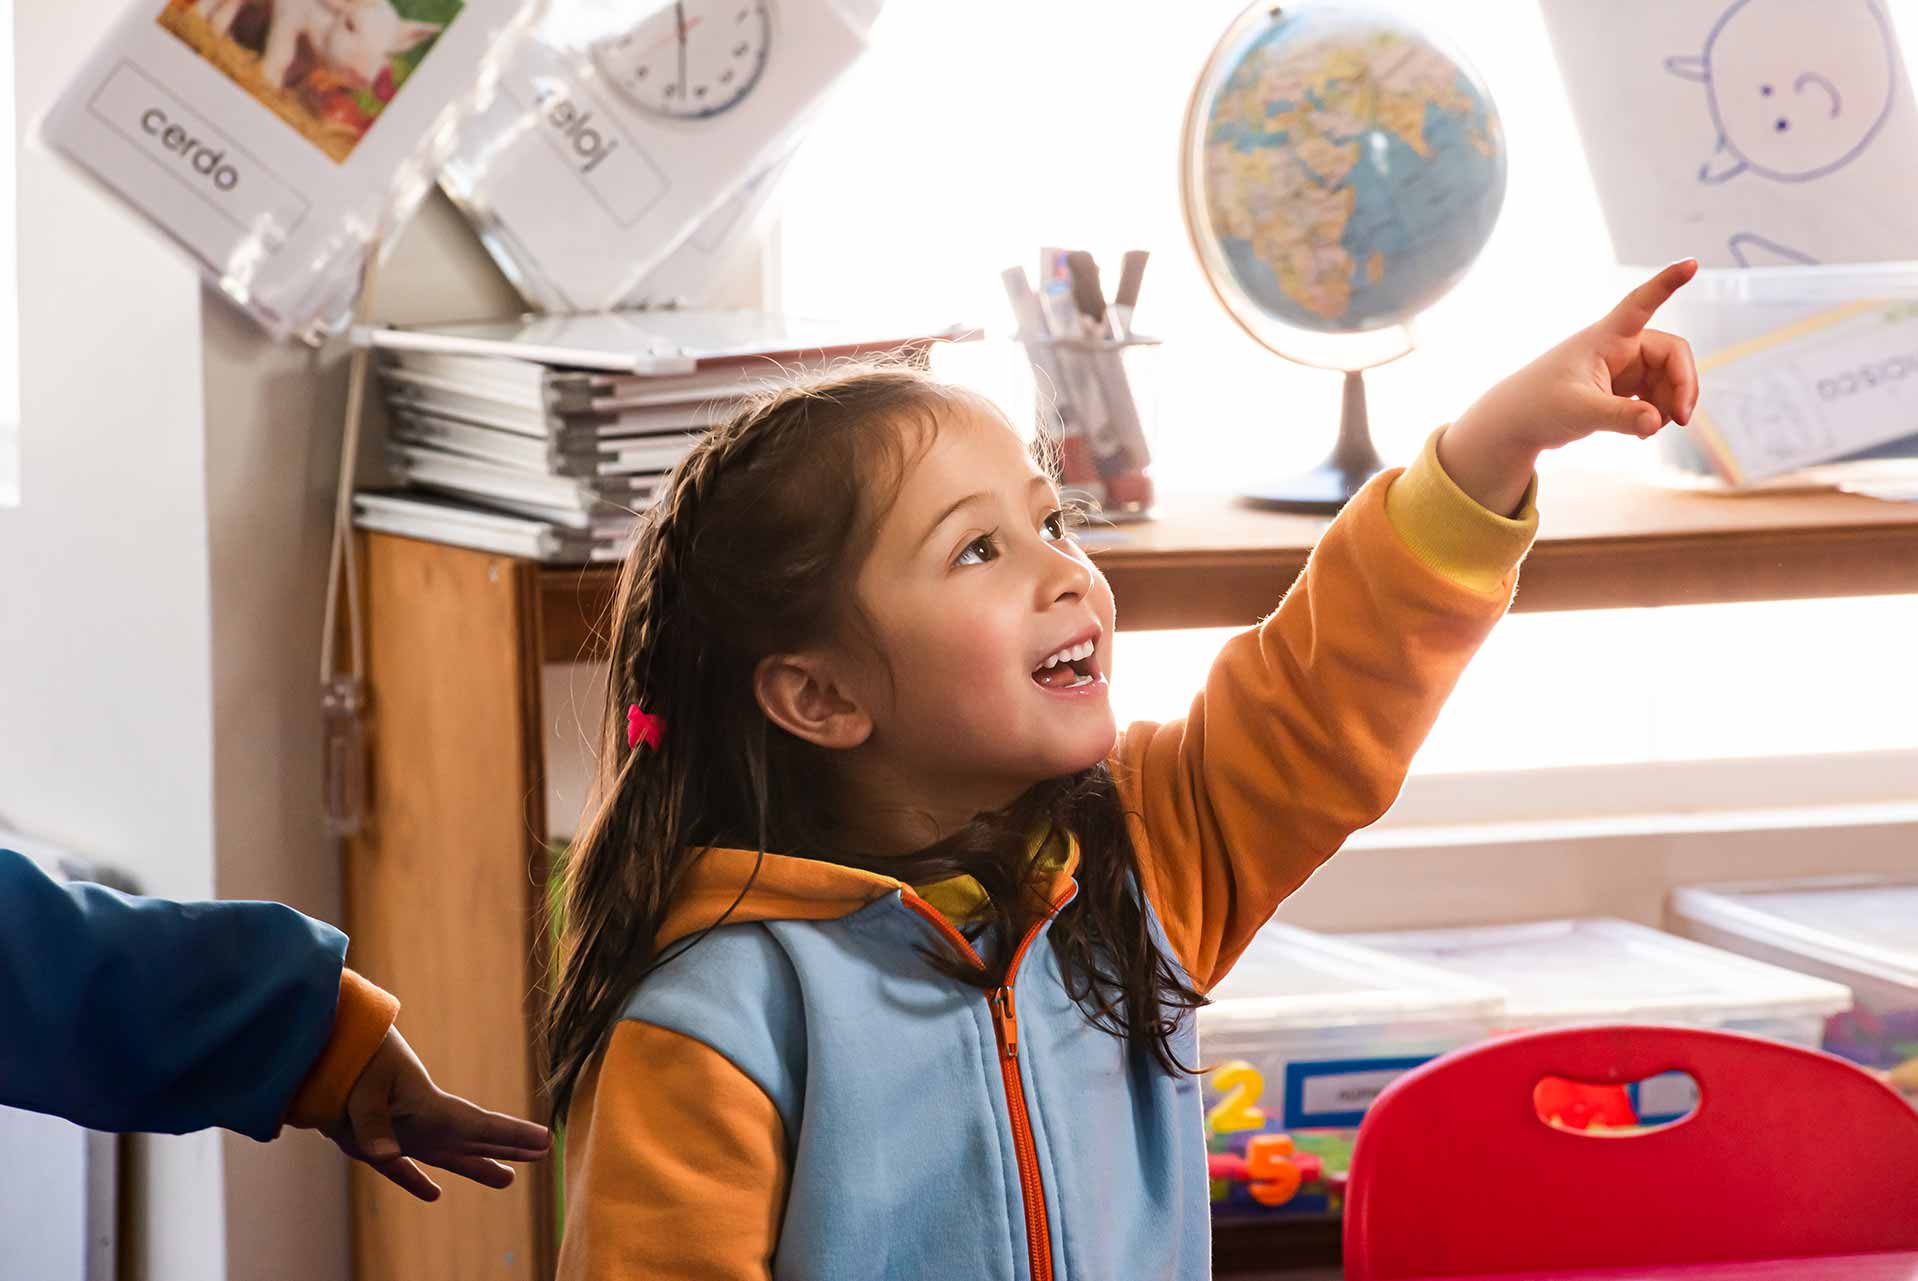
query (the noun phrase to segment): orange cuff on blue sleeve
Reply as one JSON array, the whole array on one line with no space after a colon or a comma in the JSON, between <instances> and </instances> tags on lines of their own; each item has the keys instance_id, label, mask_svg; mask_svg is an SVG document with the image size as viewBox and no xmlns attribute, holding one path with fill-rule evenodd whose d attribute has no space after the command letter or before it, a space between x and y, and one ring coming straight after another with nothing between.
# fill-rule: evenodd
<instances>
[{"instance_id":1,"label":"orange cuff on blue sleeve","mask_svg":"<svg viewBox=\"0 0 1918 1281\"><path fill-rule=\"evenodd\" d=\"M344 1113L348 1094L392 1026L399 1010L399 1000L351 970L343 968L332 1034L288 1106L284 1123L298 1127L319 1128L336 1120Z\"/></svg>"}]
</instances>

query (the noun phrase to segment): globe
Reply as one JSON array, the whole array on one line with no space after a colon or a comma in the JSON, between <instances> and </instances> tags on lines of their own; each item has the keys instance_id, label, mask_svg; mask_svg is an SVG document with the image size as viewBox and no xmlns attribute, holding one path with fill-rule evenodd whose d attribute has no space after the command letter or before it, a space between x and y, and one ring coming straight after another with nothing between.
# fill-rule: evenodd
<instances>
[{"instance_id":1,"label":"globe","mask_svg":"<svg viewBox=\"0 0 1918 1281\"><path fill-rule=\"evenodd\" d=\"M1470 65L1397 12L1335 0L1255 6L1242 13L1218 43L1196 83L1185 123L1181 163L1185 219L1205 277L1227 311L1253 338L1284 358L1347 373L1340 449L1323 469L1265 496L1269 505L1334 510L1379 466L1365 419L1362 370L1402 356L1414 347L1413 320L1457 283L1487 243L1503 200L1507 165L1503 131L1489 94Z\"/></svg>"}]
</instances>

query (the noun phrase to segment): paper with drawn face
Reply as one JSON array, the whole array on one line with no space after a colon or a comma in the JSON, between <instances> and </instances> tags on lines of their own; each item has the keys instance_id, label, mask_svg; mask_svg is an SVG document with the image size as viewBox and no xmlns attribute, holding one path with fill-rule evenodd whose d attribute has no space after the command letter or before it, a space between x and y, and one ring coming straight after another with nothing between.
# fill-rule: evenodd
<instances>
[{"instance_id":1,"label":"paper with drawn face","mask_svg":"<svg viewBox=\"0 0 1918 1281\"><path fill-rule=\"evenodd\" d=\"M1706 266L1767 266L1918 259L1918 114L1896 32L1883 0L1542 0L1542 7L1619 262L1647 266L1694 255Z\"/></svg>"}]
</instances>

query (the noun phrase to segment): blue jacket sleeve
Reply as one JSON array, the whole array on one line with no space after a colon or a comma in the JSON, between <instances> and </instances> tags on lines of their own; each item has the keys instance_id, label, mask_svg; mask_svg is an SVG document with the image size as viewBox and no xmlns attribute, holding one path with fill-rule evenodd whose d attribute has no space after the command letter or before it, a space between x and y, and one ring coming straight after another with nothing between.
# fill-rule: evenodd
<instances>
[{"instance_id":1,"label":"blue jacket sleeve","mask_svg":"<svg viewBox=\"0 0 1918 1281\"><path fill-rule=\"evenodd\" d=\"M58 884L20 854L0 848L0 1104L59 1115L92 1129L181 1133L218 1125L264 1141L276 1135L285 1108L328 1040L338 999L346 937L338 931L280 904L256 902L184 902L130 896L93 884Z\"/></svg>"}]
</instances>

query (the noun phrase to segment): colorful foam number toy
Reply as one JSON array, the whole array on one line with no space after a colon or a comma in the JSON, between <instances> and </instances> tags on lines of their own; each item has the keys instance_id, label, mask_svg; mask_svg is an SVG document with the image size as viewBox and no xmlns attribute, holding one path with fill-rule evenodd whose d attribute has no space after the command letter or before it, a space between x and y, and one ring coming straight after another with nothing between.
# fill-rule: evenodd
<instances>
[{"instance_id":1,"label":"colorful foam number toy","mask_svg":"<svg viewBox=\"0 0 1918 1281\"><path fill-rule=\"evenodd\" d=\"M1215 1199L1223 1199L1232 1183L1243 1183L1254 1202L1267 1207L1283 1206L1293 1199L1304 1184L1324 1179L1323 1161L1318 1156L1297 1153L1291 1136L1279 1133L1251 1133L1243 1154L1225 1151L1208 1155L1208 1173ZM1257 1105L1264 1088L1263 1075L1249 1063L1234 1060L1223 1065L1213 1073L1212 1084L1225 1095L1207 1114L1207 1132L1216 1136L1265 1130L1267 1113Z\"/></svg>"},{"instance_id":2,"label":"colorful foam number toy","mask_svg":"<svg viewBox=\"0 0 1918 1281\"><path fill-rule=\"evenodd\" d=\"M1294 1198L1304 1183L1316 1181L1322 1176L1322 1165L1319 1157L1296 1153L1291 1137L1283 1134L1261 1134L1249 1140L1246 1155L1248 1193L1260 1204L1271 1207L1282 1206Z\"/></svg>"},{"instance_id":3,"label":"colorful foam number toy","mask_svg":"<svg viewBox=\"0 0 1918 1281\"><path fill-rule=\"evenodd\" d=\"M1229 1152L1208 1154L1208 1176L1214 1186L1214 1199L1222 1199L1232 1183L1242 1183L1253 1200L1261 1205L1276 1208L1289 1203L1305 1184L1325 1181L1323 1159L1315 1155L1298 1153L1290 1136L1282 1134L1260 1134L1251 1138L1243 1155Z\"/></svg>"},{"instance_id":4,"label":"colorful foam number toy","mask_svg":"<svg viewBox=\"0 0 1918 1281\"><path fill-rule=\"evenodd\" d=\"M1263 1075L1249 1063L1242 1061L1231 1061L1220 1066L1212 1075L1212 1086L1224 1094L1223 1099L1208 1111L1206 1121L1208 1133L1223 1134L1262 1130L1266 1124L1266 1114L1257 1104L1264 1090Z\"/></svg>"}]
</instances>

